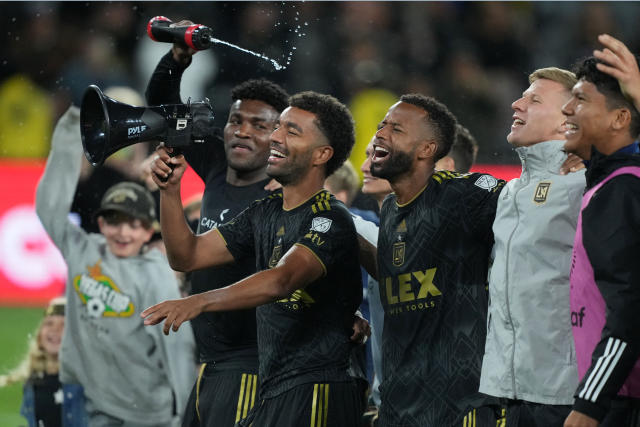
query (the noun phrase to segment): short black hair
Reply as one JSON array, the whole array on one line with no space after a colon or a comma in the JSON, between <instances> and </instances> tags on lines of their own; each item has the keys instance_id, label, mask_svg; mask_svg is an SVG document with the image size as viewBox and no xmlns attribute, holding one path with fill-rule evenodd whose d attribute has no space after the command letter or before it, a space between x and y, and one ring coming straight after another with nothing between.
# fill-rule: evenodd
<instances>
[{"instance_id":1,"label":"short black hair","mask_svg":"<svg viewBox=\"0 0 640 427\"><path fill-rule=\"evenodd\" d=\"M458 124L456 126L456 134L454 142L448 154L454 161L455 165L455 171L459 173L468 173L475 162L478 150L478 143L466 127Z\"/></svg>"},{"instance_id":2,"label":"short black hair","mask_svg":"<svg viewBox=\"0 0 640 427\"><path fill-rule=\"evenodd\" d=\"M355 137L354 122L351 114L347 107L335 98L329 95L321 94L311 91L304 91L291 96L289 100L289 105L313 113L316 117L316 124L325 137L326 137L334 152L332 158L326 163L326 177L330 176L333 172L339 168L349 156L355 142Z\"/></svg>"},{"instance_id":3,"label":"short black hair","mask_svg":"<svg viewBox=\"0 0 640 427\"><path fill-rule=\"evenodd\" d=\"M578 81L582 79L595 85L598 91L604 95L606 99L606 104L609 109L622 108L626 108L630 110L631 116L631 120L629 128L630 133L633 138L637 138L640 133L640 114L631 102L622 93L619 83L617 79L597 69L597 64L604 62L592 56L581 59L575 64L573 70ZM639 61L636 55L636 61Z\"/></svg>"},{"instance_id":4,"label":"short black hair","mask_svg":"<svg viewBox=\"0 0 640 427\"><path fill-rule=\"evenodd\" d=\"M438 147L434 160L434 163L444 157L450 150L455 138L457 121L456 117L449 110L444 104L432 97L414 93L415 94L405 94L400 97L400 101L414 105L426 111L428 124L432 127Z\"/></svg>"},{"instance_id":5,"label":"short black hair","mask_svg":"<svg viewBox=\"0 0 640 427\"><path fill-rule=\"evenodd\" d=\"M250 79L233 87L231 91L231 97L233 102L244 99L261 101L271 106L280 113L288 106L288 102L289 94L279 85L267 79Z\"/></svg>"}]
</instances>

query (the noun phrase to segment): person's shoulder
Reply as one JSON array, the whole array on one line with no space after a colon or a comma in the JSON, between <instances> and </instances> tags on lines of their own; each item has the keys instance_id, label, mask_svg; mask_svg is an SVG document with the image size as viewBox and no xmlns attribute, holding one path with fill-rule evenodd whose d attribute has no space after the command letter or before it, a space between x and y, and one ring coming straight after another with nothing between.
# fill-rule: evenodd
<instances>
[{"instance_id":1,"label":"person's shoulder","mask_svg":"<svg viewBox=\"0 0 640 427\"><path fill-rule=\"evenodd\" d=\"M444 188L448 188L465 189L468 191L476 191L494 192L499 190L506 182L489 174L476 172L470 173L460 173L443 170L441 171L436 171L432 176L432 181Z\"/></svg>"}]
</instances>

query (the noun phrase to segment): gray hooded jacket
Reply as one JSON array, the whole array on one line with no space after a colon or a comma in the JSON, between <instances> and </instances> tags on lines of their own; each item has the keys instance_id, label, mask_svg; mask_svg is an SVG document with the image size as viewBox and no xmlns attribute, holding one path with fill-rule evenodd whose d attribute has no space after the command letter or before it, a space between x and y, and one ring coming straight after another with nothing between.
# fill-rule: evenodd
<instances>
[{"instance_id":1,"label":"gray hooded jacket","mask_svg":"<svg viewBox=\"0 0 640 427\"><path fill-rule=\"evenodd\" d=\"M80 173L82 152L78 109L72 106L61 118L54 131L51 150L44 173L38 185L36 197L36 211L45 229L64 257L68 268L66 320L60 354L60 377L62 382L83 385L89 407L113 417L142 425L157 426L175 424L185 406L195 375L195 344L190 324L183 325L179 332L164 336L160 325L145 328L139 313L149 306L165 300L180 298L176 277L163 255L156 249L129 258L118 258L108 250L105 238L100 234L89 234L68 220L68 215Z\"/></svg>"},{"instance_id":2,"label":"gray hooded jacket","mask_svg":"<svg viewBox=\"0 0 640 427\"><path fill-rule=\"evenodd\" d=\"M487 336L480 383L480 392L493 396L544 404L568 405L573 403L573 394L578 383L576 360L570 320L569 297L569 278L572 249L581 199L585 186L584 170L563 176L557 173L567 156L562 151L564 141L547 141L527 147L516 148L523 167L521 177L510 181L501 192L493 229L495 237L494 259L489 278L490 299Z\"/></svg>"}]
</instances>

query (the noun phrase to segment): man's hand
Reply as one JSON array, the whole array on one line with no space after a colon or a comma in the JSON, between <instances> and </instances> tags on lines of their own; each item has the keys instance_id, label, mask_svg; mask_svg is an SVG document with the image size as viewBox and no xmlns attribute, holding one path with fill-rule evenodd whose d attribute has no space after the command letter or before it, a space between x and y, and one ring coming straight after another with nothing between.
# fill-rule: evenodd
<instances>
[{"instance_id":1,"label":"man's hand","mask_svg":"<svg viewBox=\"0 0 640 427\"><path fill-rule=\"evenodd\" d=\"M371 334L371 329L368 321L357 311L354 315L353 331L354 331L353 335L350 338L351 341L358 344L365 344L368 338Z\"/></svg>"},{"instance_id":2,"label":"man's hand","mask_svg":"<svg viewBox=\"0 0 640 427\"><path fill-rule=\"evenodd\" d=\"M572 410L566 420L565 419L564 427L598 427L599 423L597 420L579 412Z\"/></svg>"},{"instance_id":3,"label":"man's hand","mask_svg":"<svg viewBox=\"0 0 640 427\"><path fill-rule=\"evenodd\" d=\"M599 42L604 45L604 49L600 50L594 50L593 55L607 64L597 64L598 70L610 75L618 80L622 92L629 101L633 102L636 109L640 110L640 71L635 57L629 50L625 44L613 37L606 34L598 35Z\"/></svg>"},{"instance_id":4,"label":"man's hand","mask_svg":"<svg viewBox=\"0 0 640 427\"><path fill-rule=\"evenodd\" d=\"M192 60L192 56L198 51L188 47L174 42L172 50L173 59L184 67L189 66ZM187 20L183 20L176 23L172 23L169 27L184 26L189 26L195 24L191 21Z\"/></svg>"},{"instance_id":5,"label":"man's hand","mask_svg":"<svg viewBox=\"0 0 640 427\"><path fill-rule=\"evenodd\" d=\"M172 158L169 154L173 152L173 149L162 145L156 148L156 152L150 164L153 182L157 185L160 190L169 190L178 191L180 186L181 179L186 169L186 162L183 155L178 155Z\"/></svg>"},{"instance_id":6,"label":"man's hand","mask_svg":"<svg viewBox=\"0 0 640 427\"><path fill-rule=\"evenodd\" d=\"M165 335L169 334L171 328L175 333L183 323L192 319L201 313L203 307L200 296L197 294L177 300L170 300L159 303L144 310L140 315L144 319L144 325L155 325L166 319L163 329Z\"/></svg>"},{"instance_id":7,"label":"man's hand","mask_svg":"<svg viewBox=\"0 0 640 427\"><path fill-rule=\"evenodd\" d=\"M560 175L565 175L569 173L578 171L585 168L583 161L583 159L576 155L569 152L567 159L562 163L560 171Z\"/></svg>"}]
</instances>

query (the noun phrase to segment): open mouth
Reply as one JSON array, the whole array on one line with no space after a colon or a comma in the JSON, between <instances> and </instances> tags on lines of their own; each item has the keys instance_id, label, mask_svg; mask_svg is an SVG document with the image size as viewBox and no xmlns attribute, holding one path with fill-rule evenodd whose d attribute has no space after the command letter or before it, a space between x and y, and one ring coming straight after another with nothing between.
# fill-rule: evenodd
<instances>
[{"instance_id":1,"label":"open mouth","mask_svg":"<svg viewBox=\"0 0 640 427\"><path fill-rule=\"evenodd\" d=\"M575 123L567 122L565 124L565 137L567 137L567 138L573 135L577 132L579 128L578 127Z\"/></svg>"},{"instance_id":2,"label":"open mouth","mask_svg":"<svg viewBox=\"0 0 640 427\"><path fill-rule=\"evenodd\" d=\"M377 163L381 161L386 157L389 155L389 150L379 145L374 145L373 148L372 162Z\"/></svg>"},{"instance_id":3,"label":"open mouth","mask_svg":"<svg viewBox=\"0 0 640 427\"><path fill-rule=\"evenodd\" d=\"M514 116L513 119L512 127L515 127L524 125L526 122L519 118L520 117Z\"/></svg>"},{"instance_id":4,"label":"open mouth","mask_svg":"<svg viewBox=\"0 0 640 427\"><path fill-rule=\"evenodd\" d=\"M286 154L274 148L271 148L270 153L268 160L270 162L274 162L287 157Z\"/></svg>"}]
</instances>

